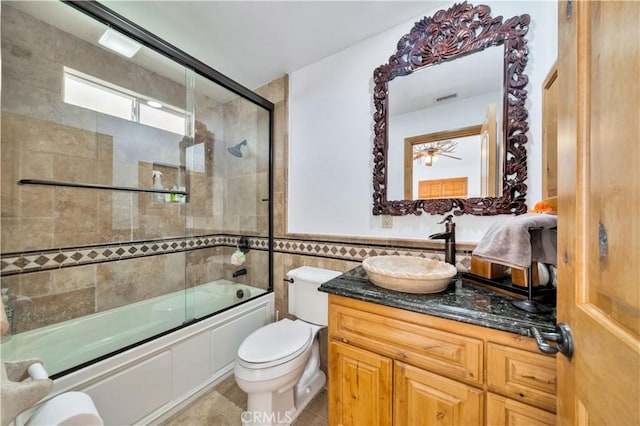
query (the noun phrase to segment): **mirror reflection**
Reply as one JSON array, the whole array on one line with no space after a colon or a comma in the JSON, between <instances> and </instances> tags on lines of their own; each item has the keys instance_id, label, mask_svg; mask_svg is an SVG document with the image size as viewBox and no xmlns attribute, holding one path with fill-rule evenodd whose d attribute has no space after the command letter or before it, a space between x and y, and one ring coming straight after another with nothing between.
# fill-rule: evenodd
<instances>
[{"instance_id":1,"label":"mirror reflection","mask_svg":"<svg viewBox=\"0 0 640 426\"><path fill-rule=\"evenodd\" d=\"M388 62L376 68L373 74L374 133L373 158L373 215L442 214L453 211L455 215L469 214L476 215L519 214L526 212L527 171L525 147L528 127L526 105L528 77L524 73L528 58L527 35L530 16L525 14L503 20L503 16L491 17L491 9L486 5L474 5L464 2L438 11L431 17L425 17L414 25L398 42ZM405 144L401 142L408 137L468 127L484 121L488 107L496 103L496 127L502 138L496 135L495 154L489 150L481 151L480 155L495 156L495 171L491 170L491 161L484 161L487 175L495 174L496 184L495 196L436 198L421 199L401 198L404 194ZM457 70L443 67L479 57L483 52L494 53L502 60L493 61L495 71L489 70L486 74L492 81L478 80L469 85L476 90L495 87L493 100L485 100L476 108L471 108L474 99L483 96L485 92L480 91L465 99L458 93L458 86L445 86L450 81L458 83L465 80ZM406 99L395 99L397 91L421 96L431 88L431 106L439 99L445 109L439 110L420 102L403 112L404 105L414 103ZM472 62L460 67L474 78L485 74L479 64ZM488 123L487 130L481 140L491 146L492 123ZM410 86L406 91L396 88L405 79ZM413 81L424 73L429 73L422 84ZM444 76L440 79L431 72L441 72ZM493 185L487 184L487 193L491 193Z\"/></svg>"},{"instance_id":2,"label":"mirror reflection","mask_svg":"<svg viewBox=\"0 0 640 426\"><path fill-rule=\"evenodd\" d=\"M502 133L495 129L502 129L504 49L501 45L448 62L429 67L389 82L388 169L388 198L412 200L454 197L458 198L495 196L500 190L496 177L501 175L498 169L502 163L499 157L504 151L500 147L504 139ZM466 190L444 191L449 195L435 196L434 188L440 185L441 179L455 179L447 182L467 182ZM452 140L449 153L433 147L438 143L444 143ZM413 150L431 150L434 156L424 155L413 159ZM432 188L428 193L420 194L419 185Z\"/></svg>"},{"instance_id":3,"label":"mirror reflection","mask_svg":"<svg viewBox=\"0 0 640 426\"><path fill-rule=\"evenodd\" d=\"M422 135L405 139L405 162L404 199L419 199L462 198L486 196L491 193L495 193L496 173L489 173L496 168L495 162L491 159L496 157L495 153L488 155L488 140L482 132L483 126L477 125L458 130Z\"/></svg>"}]
</instances>

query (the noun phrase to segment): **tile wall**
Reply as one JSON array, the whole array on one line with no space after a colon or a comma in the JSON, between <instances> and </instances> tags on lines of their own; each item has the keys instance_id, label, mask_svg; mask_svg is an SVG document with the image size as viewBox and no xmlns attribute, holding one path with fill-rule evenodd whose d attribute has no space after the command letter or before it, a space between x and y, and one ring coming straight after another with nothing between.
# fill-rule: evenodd
<instances>
[{"instance_id":1,"label":"tile wall","mask_svg":"<svg viewBox=\"0 0 640 426\"><path fill-rule=\"evenodd\" d=\"M266 249L268 230L268 112L236 96L217 102L212 96L221 92L210 81L195 75L194 107L197 112L194 139L100 113L63 102L63 72L68 68L178 108L187 109L185 82L191 74L164 57L143 47L143 54L178 77L171 78L99 47L21 11L18 3L2 3L2 84L0 216L1 286L16 295L13 333L17 333L149 298L222 278L229 279L237 268L228 263L240 235L250 236L251 251L245 266L249 273L233 280L267 288L268 257ZM17 184L19 179L36 179L143 188L152 188L152 171L161 171L163 188L186 185L189 193L188 203L169 203L156 194ZM226 149L245 137L249 142L243 159L229 156ZM90 19L69 7L69 17Z\"/></svg>"}]
</instances>

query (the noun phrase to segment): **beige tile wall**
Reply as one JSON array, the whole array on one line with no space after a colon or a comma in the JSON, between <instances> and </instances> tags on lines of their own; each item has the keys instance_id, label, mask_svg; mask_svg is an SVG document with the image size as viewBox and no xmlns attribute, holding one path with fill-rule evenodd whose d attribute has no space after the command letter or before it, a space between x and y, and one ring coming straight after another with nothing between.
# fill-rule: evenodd
<instances>
[{"instance_id":1,"label":"beige tile wall","mask_svg":"<svg viewBox=\"0 0 640 426\"><path fill-rule=\"evenodd\" d=\"M16 295L14 333L21 332L121 306L218 280L225 279L266 289L268 285L268 251L252 248L247 255L247 262L240 266L231 265L229 261L235 247L216 246L149 256L142 254L112 261L73 265L66 267L1 276L2 287ZM248 274L233 278L233 272L245 267Z\"/></svg>"},{"instance_id":2,"label":"beige tile wall","mask_svg":"<svg viewBox=\"0 0 640 426\"><path fill-rule=\"evenodd\" d=\"M2 277L2 288L8 288L18 296L15 306L14 319L14 332L17 333L98 312L183 289L185 285L185 253L173 253L166 255L154 256L94 264Z\"/></svg>"},{"instance_id":3,"label":"beige tile wall","mask_svg":"<svg viewBox=\"0 0 640 426\"><path fill-rule=\"evenodd\" d=\"M55 249L67 255L75 249L87 253L104 242L129 249L133 243L164 238L236 233L260 237L268 234L268 168L268 125L268 113L245 100L237 98L224 104L209 97L211 82L200 80L194 99L198 113L194 142L162 131L66 104L61 99L63 65L179 108L186 108L185 86L25 14L2 2L2 62L3 80L2 119L0 251L14 260L26 252L35 260L40 252L53 259ZM2 287L12 288L19 297L16 313L15 331L19 332L100 311L221 278L229 278L238 268L228 264L234 248L217 246L185 252L162 254L136 252L140 257L105 262L75 266L73 258L58 263L47 259L37 264L47 268L66 267L36 272L14 270L2 277ZM86 189L17 185L18 179L42 179L151 188L153 170L161 170L164 188L185 184L190 192L189 204L175 204L158 201L153 194L100 191ZM267 287L268 256L261 250L252 250L244 266L249 273L235 280L248 283L258 279L260 287ZM185 168L185 151L189 143L204 144L204 171ZM238 160L225 151L244 137L249 143L246 157Z\"/></svg>"}]
</instances>

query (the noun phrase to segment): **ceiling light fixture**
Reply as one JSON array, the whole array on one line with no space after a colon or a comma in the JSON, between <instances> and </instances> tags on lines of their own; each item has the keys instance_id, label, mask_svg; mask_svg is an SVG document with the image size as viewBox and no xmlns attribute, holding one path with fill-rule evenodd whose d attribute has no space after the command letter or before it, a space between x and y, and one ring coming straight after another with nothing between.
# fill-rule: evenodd
<instances>
[{"instance_id":1,"label":"ceiling light fixture","mask_svg":"<svg viewBox=\"0 0 640 426\"><path fill-rule=\"evenodd\" d=\"M134 56L142 46L138 43L118 32L110 28L105 31L105 33L100 37L99 44L120 54L128 58L130 58Z\"/></svg>"},{"instance_id":2,"label":"ceiling light fixture","mask_svg":"<svg viewBox=\"0 0 640 426\"><path fill-rule=\"evenodd\" d=\"M162 104L156 101L150 100L149 100L146 102L148 106L155 108L162 108Z\"/></svg>"},{"instance_id":3,"label":"ceiling light fixture","mask_svg":"<svg viewBox=\"0 0 640 426\"><path fill-rule=\"evenodd\" d=\"M417 145L414 145L413 150L413 160L418 160L419 164L423 164L428 167L433 165L433 162L437 161L438 156L442 156L458 160L462 158L451 155L450 154L454 152L457 147L457 142L450 140L448 141L442 141Z\"/></svg>"}]
</instances>

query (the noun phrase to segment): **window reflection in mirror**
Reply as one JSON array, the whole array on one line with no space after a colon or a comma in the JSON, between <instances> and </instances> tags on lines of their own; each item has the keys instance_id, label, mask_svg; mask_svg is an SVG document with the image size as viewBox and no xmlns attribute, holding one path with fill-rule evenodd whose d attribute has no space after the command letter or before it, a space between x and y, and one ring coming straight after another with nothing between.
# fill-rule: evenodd
<instances>
[{"instance_id":1,"label":"window reflection in mirror","mask_svg":"<svg viewBox=\"0 0 640 426\"><path fill-rule=\"evenodd\" d=\"M494 46L479 52L420 70L409 75L396 78L389 82L388 107L388 200L418 199L417 180L437 180L443 177L466 177L469 183L467 196L454 196L458 198L494 196L502 191L499 187L502 166L501 149L504 138L502 131L504 46ZM488 107L493 104L497 106L491 128L492 134L482 138L479 131L472 142L466 139L458 144L457 151L451 154L465 160L438 159L437 167L426 168L423 164L419 179L412 177L412 187L409 191L406 182L407 165L405 158L405 139L416 136L457 130L481 124L486 121ZM493 143L489 150L489 140ZM492 180L488 184L487 175ZM447 167L453 168L445 173ZM412 196L406 197L410 191Z\"/></svg>"}]
</instances>

